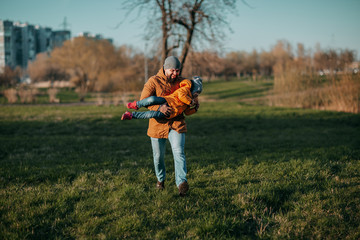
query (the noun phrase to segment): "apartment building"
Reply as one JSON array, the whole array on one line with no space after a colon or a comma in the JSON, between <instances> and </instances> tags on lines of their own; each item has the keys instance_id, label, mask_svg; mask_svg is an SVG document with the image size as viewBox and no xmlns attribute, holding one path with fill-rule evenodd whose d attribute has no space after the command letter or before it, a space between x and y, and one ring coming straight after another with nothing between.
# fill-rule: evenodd
<instances>
[{"instance_id":1,"label":"apartment building","mask_svg":"<svg viewBox=\"0 0 360 240\"><path fill-rule=\"evenodd\" d=\"M71 31L54 31L50 28L32 25L27 23L14 22L7 20L0 20L0 71L1 73L6 65L12 68L19 66L24 69L26 69L29 61L35 60L37 54L43 52L50 52L55 47L61 46L63 42L71 38Z\"/></svg>"},{"instance_id":2,"label":"apartment building","mask_svg":"<svg viewBox=\"0 0 360 240\"><path fill-rule=\"evenodd\" d=\"M16 65L23 67L21 68L26 68L28 63L28 61L32 61L35 59L36 55L35 29L35 27L26 23L21 23L17 22L13 24L14 28L14 34L12 37L15 41L15 49L16 61Z\"/></svg>"},{"instance_id":3,"label":"apartment building","mask_svg":"<svg viewBox=\"0 0 360 240\"><path fill-rule=\"evenodd\" d=\"M70 40L71 36L71 32L67 30L59 30L57 31L53 31L52 34L52 46L51 44L52 49L56 47L61 47L63 43L67 40Z\"/></svg>"},{"instance_id":4,"label":"apartment building","mask_svg":"<svg viewBox=\"0 0 360 240\"><path fill-rule=\"evenodd\" d=\"M102 34L93 34L89 32L82 32L77 35L79 37L84 37L89 39L100 40L106 40L112 44L113 44L113 39L109 38L104 38Z\"/></svg>"},{"instance_id":5,"label":"apartment building","mask_svg":"<svg viewBox=\"0 0 360 240\"><path fill-rule=\"evenodd\" d=\"M10 21L0 21L0 71L6 65L10 66L11 67L15 67L16 65L16 56L14 36L15 33L13 23Z\"/></svg>"},{"instance_id":6,"label":"apartment building","mask_svg":"<svg viewBox=\"0 0 360 240\"><path fill-rule=\"evenodd\" d=\"M52 29L47 27L35 26L36 32L36 52L37 54L43 52L48 52L52 50Z\"/></svg>"},{"instance_id":7,"label":"apartment building","mask_svg":"<svg viewBox=\"0 0 360 240\"><path fill-rule=\"evenodd\" d=\"M50 52L56 47L61 47L64 42L71 39L71 32L67 30L58 30L54 31L50 28L36 25L35 26L27 23L23 23L0 19L0 74L4 69L6 65L12 68L19 66L24 69L26 69L29 61L35 60L37 54L44 52ZM94 35L88 32L78 34L80 36L92 39L99 40L105 39L101 34ZM107 38L110 43L113 43L113 39Z\"/></svg>"}]
</instances>

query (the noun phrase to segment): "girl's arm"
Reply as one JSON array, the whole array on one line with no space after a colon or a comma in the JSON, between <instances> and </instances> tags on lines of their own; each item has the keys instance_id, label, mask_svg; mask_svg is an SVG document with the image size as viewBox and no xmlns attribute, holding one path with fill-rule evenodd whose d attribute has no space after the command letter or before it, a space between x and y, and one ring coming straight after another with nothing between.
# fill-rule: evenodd
<instances>
[{"instance_id":1,"label":"girl's arm","mask_svg":"<svg viewBox=\"0 0 360 240\"><path fill-rule=\"evenodd\" d=\"M189 90L186 88L180 88L176 91L178 91L177 96L178 94L178 99L182 102L187 105L190 105L192 101L191 94L190 90Z\"/></svg>"},{"instance_id":2,"label":"girl's arm","mask_svg":"<svg viewBox=\"0 0 360 240\"><path fill-rule=\"evenodd\" d=\"M191 86L191 82L187 79L186 79L179 83L180 87L180 88L175 91L174 94L177 94L178 99L182 102L187 105L190 105L192 101L191 94L191 90L190 92Z\"/></svg>"}]
</instances>

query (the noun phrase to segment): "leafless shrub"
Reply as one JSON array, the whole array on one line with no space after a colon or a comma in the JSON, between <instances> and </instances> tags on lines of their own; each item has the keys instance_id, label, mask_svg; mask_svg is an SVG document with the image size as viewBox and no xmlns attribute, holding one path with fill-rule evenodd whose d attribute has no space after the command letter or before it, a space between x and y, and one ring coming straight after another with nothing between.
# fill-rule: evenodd
<instances>
[{"instance_id":1,"label":"leafless shrub","mask_svg":"<svg viewBox=\"0 0 360 240\"><path fill-rule=\"evenodd\" d=\"M274 66L274 91L275 95L269 98L270 105L319 109L359 113L360 76L348 71L335 71L335 69L340 69L340 66L344 66L352 61L352 52L344 52L341 59L337 56L335 51L331 51L327 53L316 52L314 59L304 53L304 49L302 45L298 45L298 55L297 59L286 53L290 51L285 49L282 44L278 44L276 48L272 51L277 56L277 60ZM330 69L327 75L320 74L320 69Z\"/></svg>"},{"instance_id":2,"label":"leafless shrub","mask_svg":"<svg viewBox=\"0 0 360 240\"><path fill-rule=\"evenodd\" d=\"M330 81L324 84L318 84L315 88L314 86L306 88L303 86L303 90L293 89L292 91L278 92L273 96L269 97L269 101L270 105L303 108L310 108L324 110L341 111L345 112L360 113L360 79L359 75L343 74L339 80ZM300 79L293 76L292 81Z\"/></svg>"},{"instance_id":3,"label":"leafless shrub","mask_svg":"<svg viewBox=\"0 0 360 240\"><path fill-rule=\"evenodd\" d=\"M96 104L97 106L101 106L104 105L104 100L100 93L97 93L96 96Z\"/></svg>"},{"instance_id":4,"label":"leafless shrub","mask_svg":"<svg viewBox=\"0 0 360 240\"><path fill-rule=\"evenodd\" d=\"M281 93L277 93L274 95L269 97L268 99L271 106L291 107L300 108L322 108L319 106L323 106L320 96L321 96L321 89L317 88L319 89L311 89L304 91L300 91Z\"/></svg>"},{"instance_id":5,"label":"leafless shrub","mask_svg":"<svg viewBox=\"0 0 360 240\"><path fill-rule=\"evenodd\" d=\"M60 101L60 99L56 98L57 92L58 94L58 89L54 88L49 88L47 92L48 92L49 98L49 102L52 103L59 103Z\"/></svg>"},{"instance_id":6,"label":"leafless shrub","mask_svg":"<svg viewBox=\"0 0 360 240\"><path fill-rule=\"evenodd\" d=\"M119 106L119 105L122 101L121 97L116 93L114 93L113 96L112 100L113 98L113 105L115 106Z\"/></svg>"},{"instance_id":7,"label":"leafless shrub","mask_svg":"<svg viewBox=\"0 0 360 240\"><path fill-rule=\"evenodd\" d=\"M121 95L121 99L124 106L129 102L129 94L128 93L124 93L124 91Z\"/></svg>"},{"instance_id":8,"label":"leafless shrub","mask_svg":"<svg viewBox=\"0 0 360 240\"><path fill-rule=\"evenodd\" d=\"M12 103L16 103L18 99L17 95L17 91L15 89L11 88L12 89L7 89L4 91L4 95L8 102L9 103L14 104Z\"/></svg>"},{"instance_id":9,"label":"leafless shrub","mask_svg":"<svg viewBox=\"0 0 360 240\"><path fill-rule=\"evenodd\" d=\"M24 87L22 87L18 90L18 94L20 98L20 102L23 103L32 103L36 101L36 95L38 94L38 90L36 89L32 89L30 88L28 89Z\"/></svg>"},{"instance_id":10,"label":"leafless shrub","mask_svg":"<svg viewBox=\"0 0 360 240\"><path fill-rule=\"evenodd\" d=\"M114 93L113 92L112 101L115 106L117 106L121 104L125 106L127 105L127 103L133 100L139 100L140 96L140 93L136 91L131 91L127 92L123 91L119 91Z\"/></svg>"},{"instance_id":11,"label":"leafless shrub","mask_svg":"<svg viewBox=\"0 0 360 240\"><path fill-rule=\"evenodd\" d=\"M325 107L326 109L331 110L347 112L358 113L360 112L360 77L352 75L343 75L339 82L334 82L327 93L329 100L326 102Z\"/></svg>"}]
</instances>

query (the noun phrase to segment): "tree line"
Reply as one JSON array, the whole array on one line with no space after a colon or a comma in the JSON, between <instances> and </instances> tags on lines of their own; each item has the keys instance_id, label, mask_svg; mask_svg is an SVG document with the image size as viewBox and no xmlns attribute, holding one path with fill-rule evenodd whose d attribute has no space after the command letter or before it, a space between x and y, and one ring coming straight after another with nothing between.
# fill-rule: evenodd
<instances>
[{"instance_id":1,"label":"tree line","mask_svg":"<svg viewBox=\"0 0 360 240\"><path fill-rule=\"evenodd\" d=\"M286 41L279 41L268 51L260 51L254 50L250 52L242 51L235 51L224 54L209 51L197 52L192 52L189 61L185 66L185 72L189 75L199 74L205 78L210 80L214 78L220 78L229 79L235 77L239 79L242 77L251 77L255 79L259 77L272 77L281 70L281 66L294 62L301 63L304 67L303 71L322 74L323 73L334 72L339 73L348 70L351 64L356 58L356 53L351 50L336 50L332 49L326 50L317 49L316 51L306 50L303 44L298 44L296 50Z\"/></svg>"},{"instance_id":2,"label":"tree line","mask_svg":"<svg viewBox=\"0 0 360 240\"><path fill-rule=\"evenodd\" d=\"M145 76L154 75L160 69L162 62L156 50L145 55L139 50L126 46L116 47L106 40L96 40L83 37L79 37L66 41L63 46L55 49L50 53L42 53L37 56L35 61L29 63L26 73L33 82L63 80L72 82L79 90L82 95L88 92L100 92L131 91L141 89L146 80ZM322 74L332 74L346 71L355 59L355 52L350 50L323 50L319 48L315 51L306 50L303 44L298 44L296 50L286 41L279 41L268 51L235 51L227 53L206 50L202 51L191 51L182 71L182 76L189 77L196 75L202 76L206 82L216 78L221 78L225 79L249 77L253 79L271 77L284 71L284 67L290 64L294 66L302 65L301 71ZM7 68L0 77L1 85L5 87L11 87L17 83L16 79L25 72L18 69L14 70Z\"/></svg>"},{"instance_id":3,"label":"tree line","mask_svg":"<svg viewBox=\"0 0 360 240\"><path fill-rule=\"evenodd\" d=\"M192 50L188 55L187 60L182 69L182 76L190 78L196 75L201 76L205 82L215 79L231 80L238 79L248 79L252 80L265 79L271 79L274 84L274 93L278 95L268 100L271 105L297 107L328 109L353 112L359 112L360 76L358 67L351 65L356 59L355 52L350 50L323 50L319 47L314 51L305 49L304 44L298 44L295 49L286 41L279 41L268 51L236 51L225 53L207 50L201 51ZM143 52L128 46L116 47L106 40L96 40L80 37L66 41L62 47L57 48L50 53L39 54L33 62L29 63L27 70L6 68L0 76L0 83L5 95L9 102L16 102L19 95L22 102L33 102L34 89L23 90L17 79L22 75L27 74L33 82L49 81L53 82L59 80L68 81L75 87L82 102L87 92L109 92L125 98L129 92L140 91L149 76L156 74L162 65L162 56L154 49L145 55ZM56 102L56 92L51 91L53 102Z\"/></svg>"}]
</instances>

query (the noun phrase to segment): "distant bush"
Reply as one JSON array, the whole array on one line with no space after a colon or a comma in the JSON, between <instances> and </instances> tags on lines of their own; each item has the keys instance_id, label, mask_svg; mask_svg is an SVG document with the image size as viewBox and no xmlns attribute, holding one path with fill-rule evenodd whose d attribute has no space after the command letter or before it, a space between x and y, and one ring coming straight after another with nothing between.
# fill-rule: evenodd
<instances>
[{"instance_id":1,"label":"distant bush","mask_svg":"<svg viewBox=\"0 0 360 240\"><path fill-rule=\"evenodd\" d=\"M49 96L49 102L52 103L59 103L60 101L60 99L56 98L56 96L59 91L57 88L49 88L47 92Z\"/></svg>"},{"instance_id":2,"label":"distant bush","mask_svg":"<svg viewBox=\"0 0 360 240\"><path fill-rule=\"evenodd\" d=\"M7 89L4 91L4 95L8 102L9 103L16 103L18 99L17 94L17 93L16 89L10 88L12 89Z\"/></svg>"},{"instance_id":3,"label":"distant bush","mask_svg":"<svg viewBox=\"0 0 360 240\"><path fill-rule=\"evenodd\" d=\"M20 102L23 103L34 103L36 100L36 96L39 92L38 89L31 88L27 88L21 87L17 92L20 98Z\"/></svg>"},{"instance_id":4,"label":"distant bush","mask_svg":"<svg viewBox=\"0 0 360 240\"><path fill-rule=\"evenodd\" d=\"M306 108L329 110L358 113L360 112L360 75L349 73L333 74L326 76L320 76L313 71L303 68L296 67L294 63L287 63L284 68L278 69L275 68L274 85L274 91L275 95L270 98L270 105Z\"/></svg>"},{"instance_id":5,"label":"distant bush","mask_svg":"<svg viewBox=\"0 0 360 240\"><path fill-rule=\"evenodd\" d=\"M330 110L342 111L346 112L359 113L360 111L360 74L354 75L348 74L346 75L342 75L339 81L333 82L328 89L323 95L324 104L324 108Z\"/></svg>"}]
</instances>

